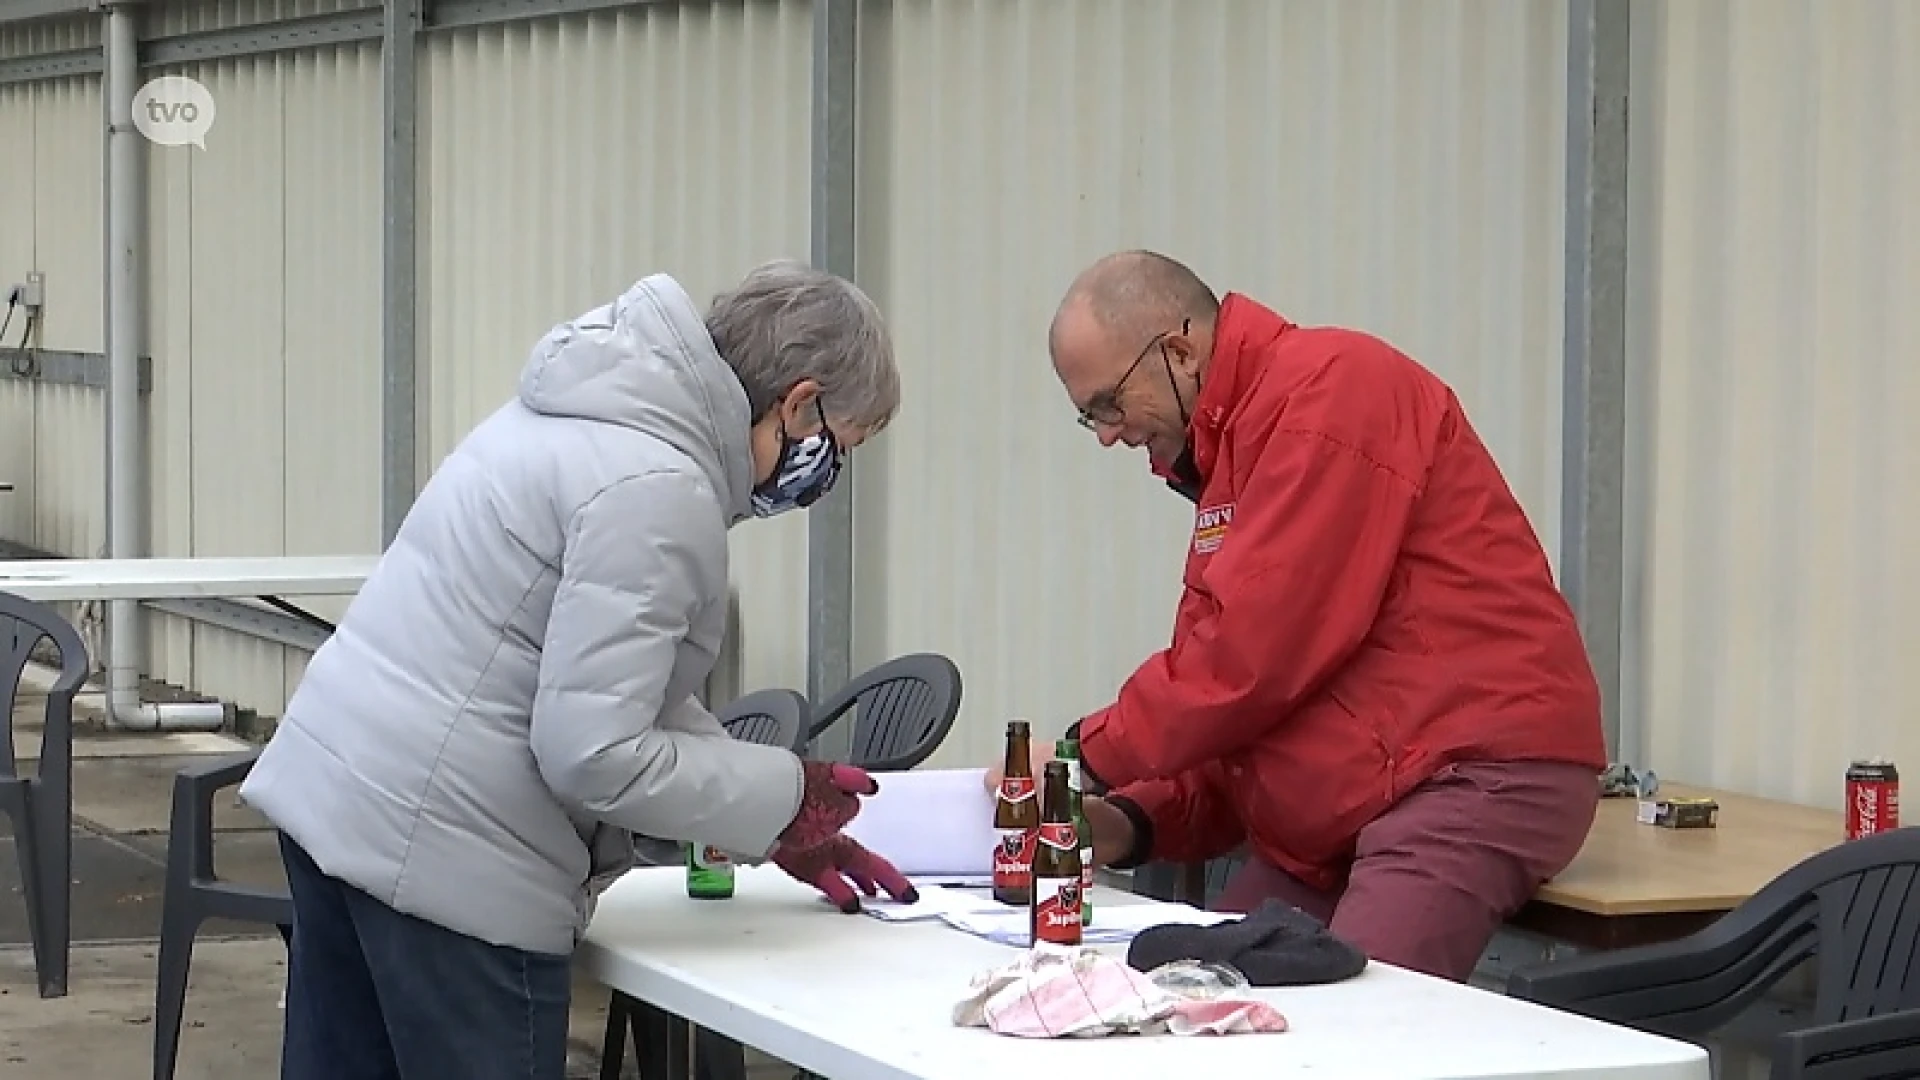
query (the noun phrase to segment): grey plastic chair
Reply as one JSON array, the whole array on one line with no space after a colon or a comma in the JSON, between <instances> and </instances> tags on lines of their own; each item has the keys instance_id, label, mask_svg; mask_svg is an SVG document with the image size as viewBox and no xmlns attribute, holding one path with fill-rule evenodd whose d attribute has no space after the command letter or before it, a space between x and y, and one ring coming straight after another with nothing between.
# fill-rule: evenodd
<instances>
[{"instance_id":1,"label":"grey plastic chair","mask_svg":"<svg viewBox=\"0 0 1920 1080\"><path fill-rule=\"evenodd\" d=\"M154 1022L154 1079L169 1080L174 1076L193 949L200 926L212 917L277 926L284 941L289 940L294 916L290 893L220 880L214 866L213 800L221 792L242 783L261 751L251 750L182 768L175 774L159 949Z\"/></svg>"},{"instance_id":2,"label":"grey plastic chair","mask_svg":"<svg viewBox=\"0 0 1920 1080\"><path fill-rule=\"evenodd\" d=\"M806 740L808 721L808 702L804 695L791 690L769 689L748 694L730 703L717 718L733 737L740 741L787 748L800 753Z\"/></svg>"},{"instance_id":3,"label":"grey plastic chair","mask_svg":"<svg viewBox=\"0 0 1920 1080\"><path fill-rule=\"evenodd\" d=\"M693 1027L683 1020L616 990L611 994L603 1045L600 1080L620 1080L625 1061L627 1032L631 1029L641 1065L640 1075L650 1078L686 1078L691 1063L699 1080L746 1080L744 1050L739 1043L706 1029ZM806 696L792 690L770 689L744 695L723 708L716 717L736 740L800 751L806 737L809 712Z\"/></svg>"},{"instance_id":4,"label":"grey plastic chair","mask_svg":"<svg viewBox=\"0 0 1920 1080\"><path fill-rule=\"evenodd\" d=\"M213 800L219 793L242 783L262 751L256 749L180 769L174 781L156 988L154 1059L154 1080L173 1080L193 949L200 926L210 917L275 925L290 953L294 915L290 892L221 881L214 868ZM330 634L338 627L332 623L274 597L260 597L269 604Z\"/></svg>"},{"instance_id":5,"label":"grey plastic chair","mask_svg":"<svg viewBox=\"0 0 1920 1080\"><path fill-rule=\"evenodd\" d=\"M1910 1010L1797 1030L1777 1037L1770 1080L1913 1080L1920 1075L1920 1010Z\"/></svg>"},{"instance_id":6,"label":"grey plastic chair","mask_svg":"<svg viewBox=\"0 0 1920 1080\"><path fill-rule=\"evenodd\" d=\"M59 998L67 994L71 940L72 714L74 698L88 676L91 658L73 626L50 607L0 592L0 688L5 688L4 740L0 740L0 811L10 817L41 998ZM60 672L45 699L42 741L34 776L20 777L12 730L13 709L26 665L41 641L50 641L59 654Z\"/></svg>"},{"instance_id":7,"label":"grey plastic chair","mask_svg":"<svg viewBox=\"0 0 1920 1080\"><path fill-rule=\"evenodd\" d=\"M906 771L922 763L937 750L951 730L961 703L963 683L957 666L946 656L921 652L897 657L856 677L816 710L806 744L816 748L819 738L851 712L853 727L847 763L877 772Z\"/></svg>"},{"instance_id":8,"label":"grey plastic chair","mask_svg":"<svg viewBox=\"0 0 1920 1080\"><path fill-rule=\"evenodd\" d=\"M1920 825L1893 830L1842 844L1804 860L1710 926L1679 940L1528 966L1509 976L1510 995L1678 1038L1701 1038L1719 1029L1805 961L1815 959L1817 981L1811 1026L1786 1036L1777 1042L1773 1080L1883 1080L1920 1076L1920 902Z\"/></svg>"}]
</instances>

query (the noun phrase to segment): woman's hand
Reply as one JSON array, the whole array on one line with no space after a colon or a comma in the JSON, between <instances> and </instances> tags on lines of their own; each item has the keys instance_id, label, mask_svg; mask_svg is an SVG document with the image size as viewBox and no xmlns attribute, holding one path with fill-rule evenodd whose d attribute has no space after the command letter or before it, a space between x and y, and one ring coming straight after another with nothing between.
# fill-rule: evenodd
<instances>
[{"instance_id":1,"label":"woman's hand","mask_svg":"<svg viewBox=\"0 0 1920 1080\"><path fill-rule=\"evenodd\" d=\"M777 849L772 860L793 878L818 889L844 913L858 913L862 908L853 886L869 897L875 897L882 888L896 901L910 904L918 902L918 892L893 865L848 836L840 834L823 844L805 850Z\"/></svg>"},{"instance_id":2,"label":"woman's hand","mask_svg":"<svg viewBox=\"0 0 1920 1080\"><path fill-rule=\"evenodd\" d=\"M878 784L866 771L853 766L802 759L803 793L796 815L779 837L779 848L803 850L825 843L838 834L858 814L860 797L877 794Z\"/></svg>"}]
</instances>

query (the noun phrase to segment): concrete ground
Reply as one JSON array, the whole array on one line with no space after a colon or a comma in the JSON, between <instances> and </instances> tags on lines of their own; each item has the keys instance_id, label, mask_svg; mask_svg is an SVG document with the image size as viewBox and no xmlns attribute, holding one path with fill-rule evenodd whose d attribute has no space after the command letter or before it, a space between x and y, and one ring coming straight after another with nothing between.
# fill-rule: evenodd
<instances>
[{"instance_id":1,"label":"concrete ground","mask_svg":"<svg viewBox=\"0 0 1920 1080\"><path fill-rule=\"evenodd\" d=\"M122 1080L151 1075L155 970L172 775L200 755L231 753L248 745L225 735L106 733L94 724L77 734L74 772L73 945L68 996L50 1001L39 998L10 828L0 816L0 987L0 1080L58 1077L62 1080ZM234 1080L277 1077L282 1014L278 1005L285 978L285 949L273 927L211 922L203 928L195 950L176 1076L183 1080ZM216 863L223 878L285 887L273 834L256 814L224 797L216 803ZM596 1078L607 1003L604 990L584 980L576 988L569 1077ZM25 687L14 717L14 743L23 775L37 767L40 702ZM787 1080L792 1068L749 1055L754 1080ZM637 1075L629 1048L628 1075Z\"/></svg>"}]
</instances>

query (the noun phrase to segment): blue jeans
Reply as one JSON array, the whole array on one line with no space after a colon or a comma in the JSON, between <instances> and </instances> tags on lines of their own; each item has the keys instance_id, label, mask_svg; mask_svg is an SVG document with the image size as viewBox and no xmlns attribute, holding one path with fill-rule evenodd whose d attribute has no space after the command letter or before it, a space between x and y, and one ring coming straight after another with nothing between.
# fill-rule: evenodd
<instances>
[{"instance_id":1,"label":"blue jeans","mask_svg":"<svg viewBox=\"0 0 1920 1080\"><path fill-rule=\"evenodd\" d=\"M294 905L281 1080L565 1080L571 985L569 958L496 946L394 910L367 894L324 874L298 845L282 833L280 844Z\"/></svg>"}]
</instances>

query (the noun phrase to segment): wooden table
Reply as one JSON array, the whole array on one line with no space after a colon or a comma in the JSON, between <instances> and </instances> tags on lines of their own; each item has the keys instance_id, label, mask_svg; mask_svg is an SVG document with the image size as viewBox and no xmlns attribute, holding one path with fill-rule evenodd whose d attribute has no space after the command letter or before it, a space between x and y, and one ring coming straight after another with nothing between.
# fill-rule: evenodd
<instances>
[{"instance_id":1,"label":"wooden table","mask_svg":"<svg viewBox=\"0 0 1920 1080\"><path fill-rule=\"evenodd\" d=\"M1721 806L1716 828L1675 830L1637 823L1635 798L1604 798L1585 846L1570 867L1541 889L1533 902L1511 924L1587 948L1610 949L1685 936L1716 920L1803 859L1845 841L1843 814L1704 788L1662 784L1661 796L1710 796Z\"/></svg>"}]
</instances>

